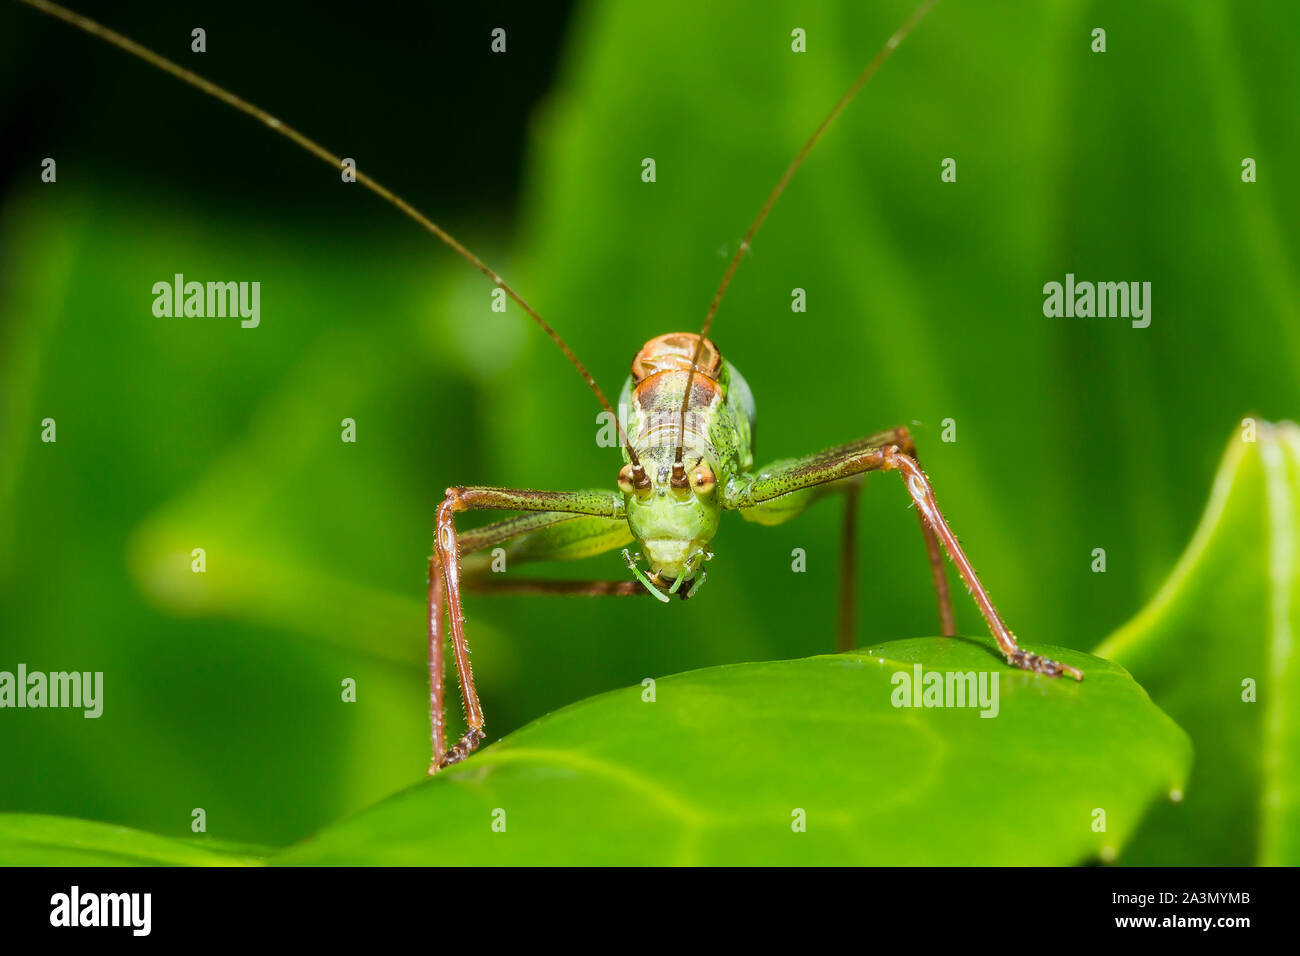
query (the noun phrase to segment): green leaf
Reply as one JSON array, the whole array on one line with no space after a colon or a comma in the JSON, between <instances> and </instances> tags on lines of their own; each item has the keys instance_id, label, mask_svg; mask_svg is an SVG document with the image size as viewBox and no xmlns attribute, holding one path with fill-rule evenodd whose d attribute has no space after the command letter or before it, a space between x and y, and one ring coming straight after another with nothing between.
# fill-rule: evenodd
<instances>
[{"instance_id":1,"label":"green leaf","mask_svg":"<svg viewBox=\"0 0 1300 956\"><path fill-rule=\"evenodd\" d=\"M24 814L0 814L0 861L9 866L175 866L236 866L259 865L267 850L203 839L184 840L168 838L125 827L78 819Z\"/></svg>"},{"instance_id":2,"label":"green leaf","mask_svg":"<svg viewBox=\"0 0 1300 956\"><path fill-rule=\"evenodd\" d=\"M1185 805L1176 813L1160 810L1125 857L1125 863L1295 865L1300 862L1300 669L1295 658L1295 636L1300 626L1300 428L1290 423L1274 426L1260 422L1252 433L1246 428L1229 444L1201 524L1170 578L1146 609L1096 650L1126 666L1193 738L1198 758Z\"/></svg>"},{"instance_id":3,"label":"green leaf","mask_svg":"<svg viewBox=\"0 0 1300 956\"><path fill-rule=\"evenodd\" d=\"M327 830L276 859L287 864L1068 864L1111 855L1137 827L1148 803L1183 788L1191 757L1187 738L1121 668L1075 651L1036 648L1087 670L1083 684L1007 669L989 646L969 639L900 640L869 651L791 661L714 667L659 680L650 703L642 685L608 693L540 719L443 774ZM915 664L927 671L992 672L999 688L995 716L985 720L979 709L895 707L895 673L912 675ZM1096 810L1105 811L1105 832L1093 832ZM794 832L801 814L807 831Z\"/></svg>"}]
</instances>

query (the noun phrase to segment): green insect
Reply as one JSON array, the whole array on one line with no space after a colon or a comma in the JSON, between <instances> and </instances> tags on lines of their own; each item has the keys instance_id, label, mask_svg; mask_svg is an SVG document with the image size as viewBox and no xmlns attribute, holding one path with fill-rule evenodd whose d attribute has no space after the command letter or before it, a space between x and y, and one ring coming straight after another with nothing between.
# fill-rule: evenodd
<instances>
[{"instance_id":1,"label":"green insect","mask_svg":"<svg viewBox=\"0 0 1300 956\"><path fill-rule=\"evenodd\" d=\"M1083 678L1081 671L1021 649L1003 621L943 515L906 427L898 427L804 457L781 460L756 469L753 453L755 406L749 386L708 337L715 315L736 270L773 205L824 132L935 3L927 0L887 41L805 143L767 199L728 266L699 333L669 333L650 340L636 353L619 401L627 422L620 420L594 378L553 328L505 281L442 228L359 169L355 180L401 210L482 272L527 313L578 370L618 430L623 459L615 490L557 491L470 486L449 487L437 512L434 551L429 563L428 632L432 749L431 774L468 756L485 736L485 722L470 666L462 598L463 591L606 595L651 595L664 602L696 596L705 581L710 546L724 512L733 511L750 521L773 526L795 518L817 499L835 493L846 495L843 591L839 623L840 648L853 646L854 513L862 476L871 471L897 471L916 507L936 590L943 634L956 633L942 553L950 557L1010 665L1049 676ZM21 0L141 58L252 117L338 169L344 161L263 110L111 30L47 0ZM505 579L489 573L489 552L502 546L511 562L571 560L619 551L631 577L594 582ZM448 630L468 728L453 746L446 746L444 658ZM454 515L469 510L517 512L514 516L470 530L457 531Z\"/></svg>"}]
</instances>

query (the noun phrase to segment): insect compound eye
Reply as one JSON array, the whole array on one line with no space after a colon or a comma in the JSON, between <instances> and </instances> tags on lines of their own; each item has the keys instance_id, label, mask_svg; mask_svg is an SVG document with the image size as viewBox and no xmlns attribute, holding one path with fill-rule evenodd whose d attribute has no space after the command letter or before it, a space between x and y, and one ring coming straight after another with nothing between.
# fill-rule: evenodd
<instances>
[{"instance_id":1,"label":"insect compound eye","mask_svg":"<svg viewBox=\"0 0 1300 956\"><path fill-rule=\"evenodd\" d=\"M621 491L629 495L635 492L642 497L651 487L651 480L643 467L626 464L620 470L618 476L618 485Z\"/></svg>"},{"instance_id":2,"label":"insect compound eye","mask_svg":"<svg viewBox=\"0 0 1300 956\"><path fill-rule=\"evenodd\" d=\"M626 464L619 470L617 481L618 486L623 493L629 495L633 493L634 489L633 483L632 468L631 464Z\"/></svg>"},{"instance_id":3,"label":"insect compound eye","mask_svg":"<svg viewBox=\"0 0 1300 956\"><path fill-rule=\"evenodd\" d=\"M715 483L715 475L707 465L700 465L690 472L690 482L696 493L704 496L713 490Z\"/></svg>"}]
</instances>

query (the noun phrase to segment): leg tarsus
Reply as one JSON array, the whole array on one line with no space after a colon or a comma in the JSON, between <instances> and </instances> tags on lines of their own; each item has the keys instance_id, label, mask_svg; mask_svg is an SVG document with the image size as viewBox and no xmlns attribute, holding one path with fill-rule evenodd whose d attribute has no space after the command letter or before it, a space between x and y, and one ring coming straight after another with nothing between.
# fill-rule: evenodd
<instances>
[{"instance_id":1,"label":"leg tarsus","mask_svg":"<svg viewBox=\"0 0 1300 956\"><path fill-rule=\"evenodd\" d=\"M1030 653L1018 647L1016 650L1005 655L1008 664L1017 668L1054 677L1058 677L1065 674L1077 681L1083 681L1083 672L1071 666L1062 664L1041 655Z\"/></svg>"},{"instance_id":2,"label":"leg tarsus","mask_svg":"<svg viewBox=\"0 0 1300 956\"><path fill-rule=\"evenodd\" d=\"M485 737L485 733L480 729L471 729L464 734L456 745L447 750L441 759L432 764L429 769L430 777L440 770L464 760L475 750L477 746Z\"/></svg>"}]
</instances>

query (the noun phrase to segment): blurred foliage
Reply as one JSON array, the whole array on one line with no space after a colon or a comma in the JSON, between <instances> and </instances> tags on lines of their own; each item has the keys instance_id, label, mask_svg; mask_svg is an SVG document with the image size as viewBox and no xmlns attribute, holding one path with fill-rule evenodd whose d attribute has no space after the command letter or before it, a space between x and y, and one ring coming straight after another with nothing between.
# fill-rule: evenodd
<instances>
[{"instance_id":1,"label":"blurred foliage","mask_svg":"<svg viewBox=\"0 0 1300 956\"><path fill-rule=\"evenodd\" d=\"M1158 703L1192 735L1198 756L1184 807L1158 809L1123 859L1134 864L1241 865L1300 865L1300 674L1294 649L1300 614L1300 426L1255 423L1231 441L1202 522L1171 577L1145 610L1104 642L1096 652L1129 668Z\"/></svg>"},{"instance_id":2,"label":"blurred foliage","mask_svg":"<svg viewBox=\"0 0 1300 956\"><path fill-rule=\"evenodd\" d=\"M205 838L187 839L166 838L129 828L82 820L23 814L0 814L0 859L8 866L236 866L259 865L268 853L262 848L222 843Z\"/></svg>"},{"instance_id":3,"label":"blurred foliage","mask_svg":"<svg viewBox=\"0 0 1300 956\"><path fill-rule=\"evenodd\" d=\"M57 187L25 179L0 209L0 668L104 670L106 713L7 711L0 715L0 809L98 818L180 836L200 806L215 837L283 845L420 778L427 755L421 600L433 513L448 483L555 488L612 485L619 458L594 443L596 405L564 361L518 312L495 315L484 279L322 166L240 117L86 39L41 25L54 87L61 63L93 56L110 94L121 75L140 83L106 112L188 124L125 168L95 175L97 155L120 149L110 135L68 135ZM1026 643L1091 647L1153 594L1193 530L1223 439L1247 411L1282 419L1300 408L1296 182L1280 174L1300 146L1290 115L1300 89L1289 43L1300 9L1284 5L942 3L832 129L775 209L719 313L714 339L756 390L762 460L815 450L894 424L911 423L942 504L1009 621ZM613 393L639 343L660 332L697 327L733 247L798 146L913 4L595 4L579 11L561 55L561 76L534 118L513 244L494 225L495 199L448 225L528 297ZM840 513L832 502L781 528L724 524L706 590L685 605L516 598L468 602L475 665L493 738L573 701L649 677L717 664L806 656L832 643ZM891 476L877 476L863 497L862 644L933 631L933 599L908 497ZM458 181L390 178L388 158L428 148L495 155L507 140L428 117L434 94L356 71L408 135L367 149L361 163L432 215L464 201ZM151 284L174 274L262 282L262 325L152 317ZM1143 331L1116 320L1043 318L1041 287L1070 271L1081 279L1152 281L1153 324ZM327 90L270 78L240 84L238 55L207 60L222 78L292 122ZM320 119L304 128L346 154L358 131ZM601 578L627 574L614 555L560 571ZM371 23L352 42L382 51L387 28ZM188 565L192 547L208 548L208 574L197 582ZM502 63L522 91L538 83L507 54ZM154 87L186 112L157 114L147 100ZM191 170L191 157L233 151L231 163ZM39 422L58 419L58 444L39 443ZM1091 54L1088 32L1108 29L1108 53ZM1259 183L1240 182L1242 157L1259 161ZM808 53L790 53L792 27L808 30ZM789 312L794 287L808 290L809 313ZM358 680L357 704L340 704L340 681ZM358 421L356 445L338 441L343 417ZM958 607L964 631L983 630L972 606ZM957 183L939 181L942 158L957 158ZM808 552L808 573L790 573L794 547ZM656 159L658 182L640 181L642 158ZM25 169L46 155L37 126ZM1090 572L1095 547L1107 549L1107 573ZM957 442L939 442L943 419L957 421ZM35 15L9 7L5 24Z\"/></svg>"}]
</instances>

